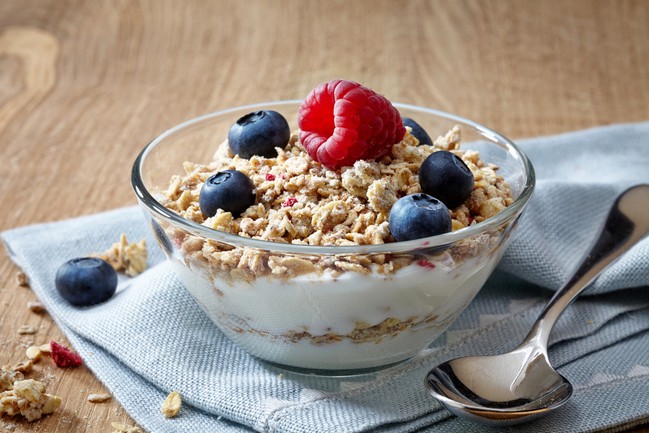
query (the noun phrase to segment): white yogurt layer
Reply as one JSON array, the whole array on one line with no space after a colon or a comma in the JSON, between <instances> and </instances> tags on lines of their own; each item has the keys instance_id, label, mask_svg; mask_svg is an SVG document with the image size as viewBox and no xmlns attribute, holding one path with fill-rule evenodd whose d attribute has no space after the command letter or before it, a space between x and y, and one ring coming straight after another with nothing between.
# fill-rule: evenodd
<instances>
[{"instance_id":1,"label":"white yogurt layer","mask_svg":"<svg viewBox=\"0 0 649 433\"><path fill-rule=\"evenodd\" d=\"M482 286L498 262L499 253L467 259L461 263L435 263L434 268L414 263L399 270L391 275L346 272L339 276L308 274L286 280L258 278L251 283L214 280L202 269L191 269L185 264L173 259L175 269L188 290L208 315L227 336L251 354L272 362L301 368L330 370L367 368L385 365L409 358L428 345L439 336L473 298ZM360 325L365 327L380 324L387 319L408 324L391 335L361 340L348 337ZM335 340L311 339L329 334L341 336Z\"/></svg>"}]
</instances>

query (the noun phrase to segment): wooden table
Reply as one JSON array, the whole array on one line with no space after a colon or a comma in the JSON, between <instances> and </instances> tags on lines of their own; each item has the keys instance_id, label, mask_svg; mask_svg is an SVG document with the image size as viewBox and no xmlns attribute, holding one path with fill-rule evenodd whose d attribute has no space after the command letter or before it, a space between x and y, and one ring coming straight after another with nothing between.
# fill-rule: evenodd
<instances>
[{"instance_id":1,"label":"wooden table","mask_svg":"<svg viewBox=\"0 0 649 433\"><path fill-rule=\"evenodd\" d=\"M0 4L0 193L0 229L88 214L136 203L129 182L130 165L141 148L161 131L191 117L235 105L272 100L304 97L315 84L334 78L354 79L380 91L392 100L437 108L479 121L515 138L557 133L605 124L649 120L649 2L641 0L541 1L534 0L474 1L178 1L3 0ZM110 421L132 422L116 401L100 404L86 402L87 394L106 391L87 369L61 370L39 364L36 369L51 376L50 388L65 399L58 412L30 425L17 422L17 431L63 432L110 432ZM51 319L28 311L26 304L36 295L14 283L17 270L4 251L0 255L0 364L23 360L26 342L66 341ZM37 325L38 333L30 337L16 334L18 325Z\"/></svg>"}]
</instances>

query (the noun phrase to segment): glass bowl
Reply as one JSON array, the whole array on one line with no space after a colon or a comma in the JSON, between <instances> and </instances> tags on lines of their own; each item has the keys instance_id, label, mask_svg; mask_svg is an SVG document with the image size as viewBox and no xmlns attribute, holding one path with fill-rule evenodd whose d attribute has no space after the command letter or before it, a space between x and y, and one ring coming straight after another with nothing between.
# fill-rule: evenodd
<instances>
[{"instance_id":1,"label":"glass bowl","mask_svg":"<svg viewBox=\"0 0 649 433\"><path fill-rule=\"evenodd\" d=\"M374 245L334 246L296 245L243 237L209 228L184 218L160 204L161 193L168 188L172 176L184 173L183 162L207 163L212 160L215 150L226 138L230 126L243 115L258 110L276 110L286 117L292 130L296 130L299 99L238 107L209 114L187 121L163 133L146 146L135 161L132 173L133 188L155 236L187 290L221 331L242 349L263 360L295 370L331 373L380 369L408 359L432 343L460 314L476 295L496 266L504 251L507 241L534 189L534 171L527 157L509 140L497 132L469 120L435 110L403 104L394 104L403 117L414 118L431 136L442 135L456 124L462 126L463 148L479 150L482 160L499 166L498 173L511 185L514 201L506 209L482 222L448 233L423 239ZM273 268L273 273L255 275L211 261L205 251L219 251L239 259L255 260L261 268ZM345 263L371 263L359 273ZM394 272L386 272L384 267L376 264L399 263Z\"/></svg>"}]
</instances>

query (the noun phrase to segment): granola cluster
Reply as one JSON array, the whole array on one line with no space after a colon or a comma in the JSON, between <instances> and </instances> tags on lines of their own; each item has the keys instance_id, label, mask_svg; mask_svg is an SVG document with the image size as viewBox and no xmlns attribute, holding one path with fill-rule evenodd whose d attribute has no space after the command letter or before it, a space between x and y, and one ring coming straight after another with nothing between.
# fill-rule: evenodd
<instances>
[{"instance_id":1,"label":"granola cluster","mask_svg":"<svg viewBox=\"0 0 649 433\"><path fill-rule=\"evenodd\" d=\"M475 177L474 191L464 203L451 211L452 229L457 230L480 222L496 214L513 202L511 190L494 165L485 163L476 151L460 149L461 137L460 126L455 126L445 135L437 138L432 146L423 145L408 131L401 142L394 145L390 154L377 161L361 160L339 171L330 170L308 157L294 133L285 149L279 149L277 158L253 157L246 159L231 155L226 141L219 147L212 162L206 165L184 162L185 174L174 176L162 200L165 206L185 218L210 228L250 238L290 244L319 246L372 245L393 242L388 225L390 208L402 196L421 192L418 180L419 167L428 155L438 150L448 150L462 158ZM376 268L380 272L389 274L405 264L385 255L323 258L278 256L244 248L235 248L189 235L181 230L168 227L166 231L176 245L180 245L187 261L206 265L211 272L221 277L250 280L260 276L287 277L327 269L334 272L354 271L367 273ZM215 216L205 219L199 207L199 192L206 179L216 171L234 169L245 173L256 186L256 203L236 219L231 213L219 210Z\"/></svg>"},{"instance_id":2,"label":"granola cluster","mask_svg":"<svg viewBox=\"0 0 649 433\"><path fill-rule=\"evenodd\" d=\"M28 421L33 421L39 419L44 415L53 413L61 404L61 398L57 396L46 393L46 387L42 382L31 379L25 379L22 373L16 371L0 369L0 414L11 416L20 415L24 416Z\"/></svg>"}]
</instances>

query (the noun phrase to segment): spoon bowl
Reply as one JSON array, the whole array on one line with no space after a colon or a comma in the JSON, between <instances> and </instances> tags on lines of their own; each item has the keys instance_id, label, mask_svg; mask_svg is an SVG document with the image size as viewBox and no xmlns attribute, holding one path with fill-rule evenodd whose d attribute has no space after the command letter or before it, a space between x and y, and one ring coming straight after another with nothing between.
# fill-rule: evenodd
<instances>
[{"instance_id":1,"label":"spoon bowl","mask_svg":"<svg viewBox=\"0 0 649 433\"><path fill-rule=\"evenodd\" d=\"M429 390L446 407L456 415L470 418L475 421L495 426L500 425L527 422L559 407L571 397L573 389L569 381L554 370L546 356L532 347L520 347L508 354L492 356L480 356L459 358L443 364L429 372L426 383ZM525 372L520 371L521 367L528 368Z\"/></svg>"},{"instance_id":2,"label":"spoon bowl","mask_svg":"<svg viewBox=\"0 0 649 433\"><path fill-rule=\"evenodd\" d=\"M649 232L649 185L639 185L623 192L614 203L598 238L579 268L567 284L555 293L521 344L509 353L492 356L473 356L458 358L438 365L427 374L425 382L428 391L455 415L487 425L498 426L514 425L532 420L548 413L563 405L572 396L573 386L551 366L547 353L549 334L561 314L574 299L584 290L605 270Z\"/></svg>"}]
</instances>

